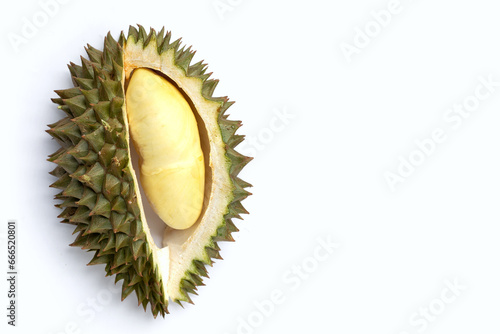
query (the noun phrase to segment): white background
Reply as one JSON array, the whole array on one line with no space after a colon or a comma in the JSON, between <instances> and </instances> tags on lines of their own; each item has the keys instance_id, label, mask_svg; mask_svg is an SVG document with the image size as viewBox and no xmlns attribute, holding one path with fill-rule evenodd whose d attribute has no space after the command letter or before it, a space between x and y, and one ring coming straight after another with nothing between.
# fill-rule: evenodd
<instances>
[{"instance_id":1,"label":"white background","mask_svg":"<svg viewBox=\"0 0 500 334\"><path fill-rule=\"evenodd\" d=\"M499 239L500 161L500 85L462 122L445 120L448 110L465 101L472 102L481 77L500 83L500 6L491 0L402 0L387 25L381 28L371 13L389 8L390 0L322 1L207 0L203 1L72 1L50 8L50 18L37 0L7 2L1 12L1 107L2 187L0 218L2 224L0 266L6 273L6 220L15 219L19 226L18 327L6 326L6 280L0 279L1 332L16 333L218 333L369 333L373 334L432 333L498 333L500 329L500 244ZM231 117L245 122L239 132L251 140L241 150L256 156L240 176L253 184L253 195L243 203L251 213L240 223L235 243L221 244L224 261L217 261L194 303L184 308L171 304L168 317L155 319L136 305L134 294L122 302L101 266L86 267L92 255L67 245L73 241L72 227L58 223L53 190L47 186L55 180L47 173L55 167L44 159L58 147L44 131L62 115L50 101L54 90L71 87L67 62L78 62L87 42L99 49L108 30L115 36L136 22L158 30L164 26L197 50L195 61L204 59L220 82L215 95L226 95L238 102L230 109ZM427 140L437 128L447 136L392 190L385 177L388 172L397 173L402 159L423 158L415 141ZM334 252L313 256L321 238L339 243ZM340 46L358 44L357 53L347 58ZM40 25L31 36L22 30L30 22ZM263 301L281 292L280 303ZM358 31L372 28L368 42ZM461 286L455 295L446 286L455 283ZM305 273L300 275L290 271L294 266ZM11 40L25 38L18 46Z\"/></svg>"}]
</instances>

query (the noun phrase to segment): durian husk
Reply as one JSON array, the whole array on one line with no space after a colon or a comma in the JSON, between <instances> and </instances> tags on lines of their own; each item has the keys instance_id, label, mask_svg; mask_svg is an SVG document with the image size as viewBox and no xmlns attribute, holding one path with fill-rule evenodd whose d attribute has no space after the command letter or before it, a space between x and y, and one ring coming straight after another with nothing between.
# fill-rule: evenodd
<instances>
[{"instance_id":1,"label":"durian husk","mask_svg":"<svg viewBox=\"0 0 500 334\"><path fill-rule=\"evenodd\" d=\"M169 299L182 305L183 301L192 303L190 293L196 294L197 286L203 285L203 277L208 277L206 265L212 265L214 259L221 259L217 242L222 241L234 241L230 233L238 231L232 220L247 212L240 202L250 194L245 188L252 186L236 176L251 159L238 153L235 148L245 137L235 133L242 123L228 119L227 110L233 103L226 97L212 97L218 80L211 79L204 62L190 64L195 52L181 45L180 39L171 42L171 34L163 29L157 34L152 28L148 34L140 24L137 28L130 26L127 38L122 32L117 42L108 32L102 51L87 45L88 59L81 57L81 65L68 64L75 87L56 91L59 98L52 99L67 116L50 126L48 132L62 146L47 159L59 165L50 173L59 179L50 186L62 190L54 197L62 202L56 205L63 210L60 217L63 223L75 225L76 240L70 244L95 253L88 265L105 264L106 275L115 275L115 282L122 281L122 300L135 291L139 303L146 311L148 303L154 316L166 314ZM186 230L178 231L166 228L163 249L156 246L150 233L144 213L137 180L130 157L130 143L124 96L126 82L134 68L149 68L160 72L176 84L188 98L197 112L200 130L206 138L203 149L206 155L208 183L202 216L194 226Z\"/></svg>"}]
</instances>

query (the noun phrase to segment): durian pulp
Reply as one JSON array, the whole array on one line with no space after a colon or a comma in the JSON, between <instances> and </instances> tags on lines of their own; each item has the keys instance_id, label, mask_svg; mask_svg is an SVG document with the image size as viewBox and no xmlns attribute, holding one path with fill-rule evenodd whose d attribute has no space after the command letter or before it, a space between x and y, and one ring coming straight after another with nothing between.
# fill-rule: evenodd
<instances>
[{"instance_id":1,"label":"durian pulp","mask_svg":"<svg viewBox=\"0 0 500 334\"><path fill-rule=\"evenodd\" d=\"M176 229L186 229L192 226L197 220L201 213L203 206L205 183L205 172L203 152L200 143L200 137L196 120L191 107L182 94L176 87L163 77L148 69L138 68L133 72L128 84L126 95L127 114L132 141L139 155L140 181L147 198L156 214L169 226Z\"/></svg>"}]
</instances>

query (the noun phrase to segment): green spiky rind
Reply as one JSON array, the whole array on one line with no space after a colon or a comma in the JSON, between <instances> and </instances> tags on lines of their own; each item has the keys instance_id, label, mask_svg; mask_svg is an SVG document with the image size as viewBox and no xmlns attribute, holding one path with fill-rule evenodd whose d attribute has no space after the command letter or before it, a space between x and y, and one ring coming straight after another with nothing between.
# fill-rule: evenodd
<instances>
[{"instance_id":1,"label":"green spiky rind","mask_svg":"<svg viewBox=\"0 0 500 334\"><path fill-rule=\"evenodd\" d=\"M235 134L238 128L242 125L240 121L228 120L227 110L234 102L225 97L214 97L213 93L219 80L209 79L212 73L207 73L207 65L201 61L191 65L191 61L195 53L190 47L181 46L181 38L171 42L171 32L165 32L164 27L157 34L153 28L148 34L142 26L138 24L138 29L130 25L127 38L123 42L132 38L133 42L146 48L152 40L156 40L157 50L159 55L170 50L174 50L174 61L177 67L181 68L186 76L202 79L202 96L206 99L220 103L218 118L218 123L226 150L227 167L233 187L232 194L233 198L224 217L217 227L216 234L212 236L205 248L203 256L193 260L189 268L185 273L180 285L182 298L173 300L182 306L182 301L192 303L189 293L196 294L197 286L203 285L202 277L209 277L205 266L214 264L212 259L222 259L219 253L220 249L216 242L223 241L234 241L231 233L239 231L231 220L235 218L242 219L240 215L248 213L240 202L252 194L245 189L252 186L248 183L242 180L237 176L245 165L253 159L242 155L234 149L243 140L245 136Z\"/></svg>"},{"instance_id":2,"label":"green spiky rind","mask_svg":"<svg viewBox=\"0 0 500 334\"><path fill-rule=\"evenodd\" d=\"M51 174L61 178L51 186L64 190L55 197L63 202L56 206L63 209L62 222L76 225L75 233L79 233L73 245L97 251L90 264L106 264L107 275L116 274L116 282L123 280L122 299L135 291L140 305L146 308L149 301L154 315L168 313L162 283L153 279L160 276L151 261L151 251L147 246L147 242L142 242L147 251L142 253L137 243L130 244L130 237L139 242L146 238L136 219L140 211L136 202L129 170L123 170L128 148L124 129L116 127L123 124L120 110L123 103L123 86L120 80L123 69L122 47L130 38L145 47L155 39L159 55L173 49L175 63L187 76L201 79L203 84L200 94L206 99L219 103L218 123L226 151L227 166L232 184L232 200L215 233L208 242L201 257L193 260L180 283L181 297L173 300L182 306L182 301L192 302L189 293L196 293L197 286L203 285L202 277L208 277L206 265L213 265L212 259L221 259L218 241L234 241L230 233L238 231L232 220L247 212L241 204L242 200L252 194L245 189L252 186L236 176L251 159L240 154L234 149L245 137L235 134L242 122L229 120L226 111L234 103L226 97L213 97L218 80L209 79L212 73L207 73L207 65L202 61L190 64L195 52L181 45L180 39L171 42L171 34L163 29L157 34L152 28L148 35L142 25L137 28L130 26L127 38L122 32L117 43L108 35L102 52L90 46L86 48L90 60L81 57L82 66L72 63L68 66L73 78L74 88L56 92L60 98L53 99L68 116L62 120L49 126L49 132L63 147L48 158L59 165ZM99 199L93 190L103 187ZM116 185L116 179L121 181L120 194ZM119 122L109 122L109 118Z\"/></svg>"},{"instance_id":3,"label":"green spiky rind","mask_svg":"<svg viewBox=\"0 0 500 334\"><path fill-rule=\"evenodd\" d=\"M104 264L107 275L116 274L116 282L123 280L122 291L122 300L135 291L140 305L146 306L150 302L152 312L155 317L159 314L163 316L168 312L166 294L143 229L132 177L128 166L128 147L126 130L121 109L124 102L123 85L121 81L123 70L123 55L121 45L109 35L105 39L103 52L89 46L86 49L89 59L81 58L81 66L71 63L69 67L75 87L69 89L55 91L60 98L52 99L67 114L62 120L50 125L47 132L61 144L61 148L47 159L59 165L50 173L59 179L50 186L63 190L55 198L63 201L57 206L64 210L59 216L63 223L75 225L76 240L70 245L96 252L89 265Z\"/></svg>"}]
</instances>

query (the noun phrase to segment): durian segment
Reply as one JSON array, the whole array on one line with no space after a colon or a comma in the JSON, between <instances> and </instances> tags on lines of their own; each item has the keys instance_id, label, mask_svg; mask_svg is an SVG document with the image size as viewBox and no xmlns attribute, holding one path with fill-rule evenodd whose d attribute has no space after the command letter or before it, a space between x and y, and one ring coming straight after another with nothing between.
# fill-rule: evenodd
<instances>
[{"instance_id":1,"label":"durian segment","mask_svg":"<svg viewBox=\"0 0 500 334\"><path fill-rule=\"evenodd\" d=\"M132 141L140 156L140 175L141 183L146 195L154 210L163 221L169 226L176 229L185 229L191 227L199 217L203 206L205 182L204 157L201 147L198 126L191 107L182 94L173 84L161 76L148 69L139 68L134 71L128 85L126 96L127 113Z\"/></svg>"},{"instance_id":2,"label":"durian segment","mask_svg":"<svg viewBox=\"0 0 500 334\"><path fill-rule=\"evenodd\" d=\"M242 122L228 119L227 109L233 104L227 97L214 97L213 93L218 81L211 78L203 62L191 63L195 51L170 38L171 34L163 29L157 33L152 29L148 34L142 26L130 27L127 37L123 32L116 42L108 32L102 52L89 45L86 49L89 59L81 57L81 65L70 63L69 68L74 84L73 88L56 91L60 98L52 99L67 116L51 125L48 132L62 147L48 158L58 165L51 174L59 179L51 185L61 191L54 197L62 202L56 206L63 210L59 216L63 223L74 225L77 235L72 245L96 253L89 264L105 264L106 275L114 275L116 282L122 281L122 300L135 291L138 303L146 309L149 304L154 316L166 314L169 298L181 305L183 301L192 302L189 294L196 294L197 287L203 284L203 277L208 277L206 265L211 265L214 259L220 259L218 241L233 241L231 234L238 230L232 221L247 212L240 202L251 194L246 189L250 184L236 176L251 159L238 153L235 148L245 137L236 133ZM188 229L176 230L167 227L164 242L166 247L159 249L153 241L143 209L136 176L130 160L129 126L126 115L125 90L132 73L139 68L148 68L161 73L175 84L187 96L195 109L201 137L201 145L205 161L205 198L201 215L197 222Z\"/></svg>"}]
</instances>

